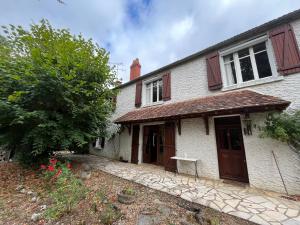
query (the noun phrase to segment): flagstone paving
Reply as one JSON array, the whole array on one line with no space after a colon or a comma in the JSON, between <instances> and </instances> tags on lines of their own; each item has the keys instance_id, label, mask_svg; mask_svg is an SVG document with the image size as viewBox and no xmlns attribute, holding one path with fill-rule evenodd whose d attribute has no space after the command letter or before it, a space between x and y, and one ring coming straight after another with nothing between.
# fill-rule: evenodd
<instances>
[{"instance_id":1,"label":"flagstone paving","mask_svg":"<svg viewBox=\"0 0 300 225\"><path fill-rule=\"evenodd\" d=\"M165 192L175 196L178 196L186 200L210 207L219 211L226 213L263 225L277 225L281 224L286 225L300 225L300 202L293 201L281 198L279 193L268 192L248 187L244 187L230 184L226 184L221 181L210 180L202 178L196 180L192 177L184 175L180 175L165 171L161 167L145 164L138 165L110 160L106 158L90 155L69 155L67 156L78 161L88 163L92 167L122 178L144 185L150 188Z\"/></svg>"}]
</instances>

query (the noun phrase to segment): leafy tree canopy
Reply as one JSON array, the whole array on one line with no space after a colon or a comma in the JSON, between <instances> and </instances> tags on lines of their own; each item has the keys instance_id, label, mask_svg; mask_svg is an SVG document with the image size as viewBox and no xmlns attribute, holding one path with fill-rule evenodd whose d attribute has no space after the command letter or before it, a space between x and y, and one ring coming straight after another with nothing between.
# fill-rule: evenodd
<instances>
[{"instance_id":1,"label":"leafy tree canopy","mask_svg":"<svg viewBox=\"0 0 300 225\"><path fill-rule=\"evenodd\" d=\"M113 69L108 64L110 54L91 40L86 40L80 35L76 36L71 34L67 29L54 29L47 20L43 20L36 24L32 24L28 30L20 26L2 27L5 35L0 37L0 144L4 144L30 159L38 158L39 156L46 155L54 151L67 149L77 151L86 149L90 141L96 137L104 135L107 119L113 108L110 100L115 94L113 88L115 77Z\"/></svg>"}]
</instances>

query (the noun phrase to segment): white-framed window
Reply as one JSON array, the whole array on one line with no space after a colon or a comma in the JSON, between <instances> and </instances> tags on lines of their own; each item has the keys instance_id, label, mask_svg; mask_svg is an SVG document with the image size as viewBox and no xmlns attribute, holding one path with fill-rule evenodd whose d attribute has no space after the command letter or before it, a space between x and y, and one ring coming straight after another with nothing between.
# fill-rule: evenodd
<instances>
[{"instance_id":1,"label":"white-framed window","mask_svg":"<svg viewBox=\"0 0 300 225\"><path fill-rule=\"evenodd\" d=\"M157 103L162 102L162 99L163 83L161 78L150 82L147 82L145 85L145 91L146 89L145 96L145 105L149 105Z\"/></svg>"},{"instance_id":2,"label":"white-framed window","mask_svg":"<svg viewBox=\"0 0 300 225\"><path fill-rule=\"evenodd\" d=\"M237 86L258 81L262 81L268 79L273 78L277 75L276 70L274 64L274 59L271 47L269 41L266 37L261 37L220 53L221 61L222 74L223 82L225 87Z\"/></svg>"}]
</instances>

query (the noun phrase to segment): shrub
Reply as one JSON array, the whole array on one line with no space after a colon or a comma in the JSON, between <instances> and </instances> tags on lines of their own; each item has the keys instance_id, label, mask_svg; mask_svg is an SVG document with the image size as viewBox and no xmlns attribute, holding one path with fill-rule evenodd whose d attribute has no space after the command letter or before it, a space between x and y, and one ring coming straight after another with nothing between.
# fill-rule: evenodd
<instances>
[{"instance_id":1,"label":"shrub","mask_svg":"<svg viewBox=\"0 0 300 225\"><path fill-rule=\"evenodd\" d=\"M288 144L293 146L300 155L300 111L298 111L292 114L285 113L277 114L269 114L266 119L264 128L263 129L261 135L261 137L270 137L277 140L284 142L287 142Z\"/></svg>"},{"instance_id":2,"label":"shrub","mask_svg":"<svg viewBox=\"0 0 300 225\"><path fill-rule=\"evenodd\" d=\"M79 179L75 177L75 176L70 169L72 164L68 163L63 163L54 159L50 159L50 163L47 165L41 165L41 169L42 169L46 179L51 185L50 192L50 196L54 203L46 210L45 214L46 218L51 219L57 219L65 213L69 213L77 204L81 200L86 197L87 190Z\"/></svg>"}]
</instances>

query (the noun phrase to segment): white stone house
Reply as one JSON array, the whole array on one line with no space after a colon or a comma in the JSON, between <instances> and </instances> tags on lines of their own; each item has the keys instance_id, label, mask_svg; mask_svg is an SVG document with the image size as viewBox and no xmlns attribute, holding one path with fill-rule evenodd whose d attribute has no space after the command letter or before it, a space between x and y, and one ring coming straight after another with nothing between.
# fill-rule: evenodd
<instances>
[{"instance_id":1,"label":"white stone house","mask_svg":"<svg viewBox=\"0 0 300 225\"><path fill-rule=\"evenodd\" d=\"M141 67L137 58L131 66L130 81L119 86L120 91L117 97L116 108L112 121L120 126L119 132L106 139L100 147L92 149L92 153L113 158L122 159L131 163L152 163L171 171L178 170L179 173L194 174L195 170L193 163L173 160L169 157L176 156L199 159L197 166L198 176L213 179L228 179L248 183L250 186L285 193L284 183L290 194L300 194L300 158L288 145L272 139L258 137L267 115L271 112L291 111L300 108L300 9L209 47L140 77ZM112 131L117 126L111 126Z\"/></svg>"}]
</instances>

